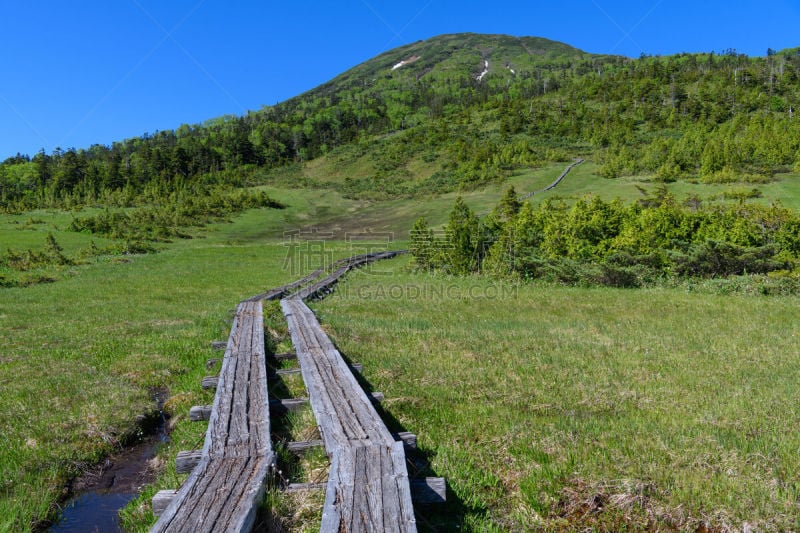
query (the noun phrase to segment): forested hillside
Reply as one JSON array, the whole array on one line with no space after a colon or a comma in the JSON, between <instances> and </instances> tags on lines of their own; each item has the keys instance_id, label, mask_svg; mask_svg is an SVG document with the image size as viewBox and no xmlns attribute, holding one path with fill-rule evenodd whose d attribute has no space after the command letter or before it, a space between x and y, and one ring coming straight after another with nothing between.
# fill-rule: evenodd
<instances>
[{"instance_id":1,"label":"forested hillside","mask_svg":"<svg viewBox=\"0 0 800 533\"><path fill-rule=\"evenodd\" d=\"M485 182L500 180L512 170L578 154L590 154L602 163L600 174L607 179L634 173L652 174L659 180L699 179L708 182L748 181L763 182L800 161L800 129L794 116L800 96L800 56L797 49L769 52L766 57L751 58L733 51L640 58L594 55L545 39L487 35L461 34L442 36L389 51L296 98L239 117L229 116L113 143L9 158L0 165L0 207L16 211L46 206L140 204L143 191L162 195L198 184L240 186L298 174L267 171L290 168L326 155L339 167L346 167L349 179L332 184L351 196L382 194L392 196L471 188Z\"/></svg>"}]
</instances>

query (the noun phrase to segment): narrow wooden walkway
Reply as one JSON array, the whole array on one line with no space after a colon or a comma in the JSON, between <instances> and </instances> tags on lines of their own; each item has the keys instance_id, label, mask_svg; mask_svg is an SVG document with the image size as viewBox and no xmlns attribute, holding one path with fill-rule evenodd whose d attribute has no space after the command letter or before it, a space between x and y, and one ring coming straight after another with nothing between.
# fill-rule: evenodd
<instances>
[{"instance_id":1,"label":"narrow wooden walkway","mask_svg":"<svg viewBox=\"0 0 800 533\"><path fill-rule=\"evenodd\" d=\"M527 200L535 194L545 192L553 189L560 184L560 183L570 172L572 170L579 165L585 162L585 160L581 158L577 158L574 162L564 169L560 175L548 186L540 190L530 192L524 195L519 199L522 201Z\"/></svg>"},{"instance_id":2,"label":"narrow wooden walkway","mask_svg":"<svg viewBox=\"0 0 800 533\"><path fill-rule=\"evenodd\" d=\"M289 329L309 396L309 401L318 423L326 451L332 459L323 514L321 531L328 532L390 531L405 532L416 531L403 443L394 440L367 396L309 308L298 297L280 301L289 325Z\"/></svg>"},{"instance_id":3,"label":"narrow wooden walkway","mask_svg":"<svg viewBox=\"0 0 800 533\"><path fill-rule=\"evenodd\" d=\"M372 262L384 259L388 259L404 252L396 251L387 251L353 256L349 258L337 261L330 266L332 271L329 275L317 282L307 286L290 295L291 298L295 298L303 300L310 300L322 298L330 292L342 276L352 269L360 267Z\"/></svg>"},{"instance_id":4,"label":"narrow wooden walkway","mask_svg":"<svg viewBox=\"0 0 800 533\"><path fill-rule=\"evenodd\" d=\"M195 406L190 413L191 420L210 420L203 449L181 452L176 461L176 471L192 473L179 491L159 491L153 499L153 512L162 513L152 532L180 531L248 531L252 528L258 503L263 495L269 470L276 460L270 441L270 410L279 413L310 403L322 436L322 443L331 460L321 530L326 533L386 531L393 532L416 532L412 496L425 503L444 501L444 479L428 478L409 485L404 446L416 446L416 436L404 433L394 437L382 422L372 402L381 397L380 393L368 394L360 387L354 375L303 300L323 297L331 291L340 277L350 270L376 260L389 258L404 252L379 252L342 259L299 280L247 299L238 306L219 377L204 379L204 387L217 387L213 406ZM287 297L281 301L309 398L268 401L262 301ZM293 443L298 450L313 446L313 442ZM287 374L293 370L280 370L275 375Z\"/></svg>"},{"instance_id":5,"label":"narrow wooden walkway","mask_svg":"<svg viewBox=\"0 0 800 533\"><path fill-rule=\"evenodd\" d=\"M243 532L251 530L255 519L256 508L264 493L268 471L276 458L271 446L262 304L258 302L242 302L237 309L223 361L200 462L175 496L167 495L171 501L151 531L156 532Z\"/></svg>"}]
</instances>

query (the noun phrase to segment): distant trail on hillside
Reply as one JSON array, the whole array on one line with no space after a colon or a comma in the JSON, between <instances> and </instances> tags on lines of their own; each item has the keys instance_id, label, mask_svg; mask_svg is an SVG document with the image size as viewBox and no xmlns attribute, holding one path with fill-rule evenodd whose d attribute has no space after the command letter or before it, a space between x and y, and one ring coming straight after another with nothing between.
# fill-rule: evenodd
<instances>
[{"instance_id":1,"label":"distant trail on hillside","mask_svg":"<svg viewBox=\"0 0 800 533\"><path fill-rule=\"evenodd\" d=\"M574 162L564 169L555 181L543 189L532 191L518 198L520 202L527 200L535 194L544 192L554 188L564 179L571 170L586 161L581 158L576 158ZM492 211L488 210L487 211L481 212L477 214L478 217L482 217L487 215Z\"/></svg>"},{"instance_id":2,"label":"distant trail on hillside","mask_svg":"<svg viewBox=\"0 0 800 533\"><path fill-rule=\"evenodd\" d=\"M535 194L545 192L554 189L567 175L572 169L586 161L581 158L577 158L574 162L567 167L565 169L558 177L555 181L546 187L540 190L530 192L520 198L523 201L528 199Z\"/></svg>"}]
</instances>

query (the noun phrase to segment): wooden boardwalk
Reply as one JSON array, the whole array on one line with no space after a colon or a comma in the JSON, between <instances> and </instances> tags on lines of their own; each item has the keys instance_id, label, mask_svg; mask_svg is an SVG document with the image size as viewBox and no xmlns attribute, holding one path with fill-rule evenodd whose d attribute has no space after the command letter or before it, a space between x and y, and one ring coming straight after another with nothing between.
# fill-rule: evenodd
<instances>
[{"instance_id":1,"label":"wooden boardwalk","mask_svg":"<svg viewBox=\"0 0 800 533\"><path fill-rule=\"evenodd\" d=\"M309 401L316 418L325 448L331 459L331 468L326 493L321 532L389 531L407 532L416 530L403 443L395 441L365 393L333 344L321 328L312 311L298 297L281 301L309 395Z\"/></svg>"},{"instance_id":2,"label":"wooden boardwalk","mask_svg":"<svg viewBox=\"0 0 800 533\"><path fill-rule=\"evenodd\" d=\"M585 162L585 160L581 158L577 158L574 162L564 169L560 175L548 186L540 190L530 192L520 197L521 201L527 200L535 194L545 192L553 189L560 184L560 183L570 172L572 170L579 165Z\"/></svg>"},{"instance_id":3,"label":"wooden boardwalk","mask_svg":"<svg viewBox=\"0 0 800 533\"><path fill-rule=\"evenodd\" d=\"M323 297L331 291L340 278L350 270L378 260L387 259L394 257L403 252L397 251L387 251L353 256L348 258L337 261L331 265L332 272L327 276L321 280L297 291L289 297L303 300L312 299L318 299Z\"/></svg>"},{"instance_id":4,"label":"wooden boardwalk","mask_svg":"<svg viewBox=\"0 0 800 533\"><path fill-rule=\"evenodd\" d=\"M261 302L243 302L238 307L223 360L214 403L212 407L204 446L200 456L200 461L177 494L161 494L161 498L168 498L170 502L151 532L242 532L252 530L257 506L264 493L268 471L276 458L271 446L262 307Z\"/></svg>"},{"instance_id":5,"label":"wooden boardwalk","mask_svg":"<svg viewBox=\"0 0 800 533\"><path fill-rule=\"evenodd\" d=\"M357 255L335 261L326 268L319 268L302 278L295 281L249 298L244 301L251 302L265 300L275 300L290 295L304 299L324 296L338 280L342 276L348 271L374 261L393 257L405 251L386 251ZM318 282L312 284L313 281L321 277L329 269L331 273ZM304 285L308 287L301 289Z\"/></svg>"},{"instance_id":6,"label":"wooden boardwalk","mask_svg":"<svg viewBox=\"0 0 800 533\"><path fill-rule=\"evenodd\" d=\"M350 270L376 260L389 258L403 252L378 252L340 260L299 280L245 300L238 306L219 377L203 379L203 387L217 389L213 406L194 406L190 413L191 420L210 420L203 449L181 452L176 461L176 471L192 473L179 491L160 491L153 499L153 512L161 515L152 532L181 531L249 531L253 526L257 506L263 495L268 474L275 461L270 439L270 416L299 408L310 403L322 436L322 444L331 460L321 527L324 533L387 531L392 532L416 532L412 498L428 503L444 501L444 479L428 478L409 485L404 446L416 447L416 436L406 433L394 436L389 432L372 403L383 396L379 393L368 394L358 385L353 372L359 365L348 366L303 300L319 298L329 293L340 277ZM262 301L280 298L296 353L283 356L297 358L309 398L268 401ZM313 442L290 444L289 449L302 450L317 445ZM273 376L294 372L282 369Z\"/></svg>"}]
</instances>

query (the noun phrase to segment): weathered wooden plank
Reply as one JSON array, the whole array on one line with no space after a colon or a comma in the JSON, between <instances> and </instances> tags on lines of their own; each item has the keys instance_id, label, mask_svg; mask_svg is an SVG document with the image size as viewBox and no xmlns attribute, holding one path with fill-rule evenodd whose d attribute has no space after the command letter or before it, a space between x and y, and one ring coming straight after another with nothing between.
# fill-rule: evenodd
<instances>
[{"instance_id":1,"label":"weathered wooden plank","mask_svg":"<svg viewBox=\"0 0 800 533\"><path fill-rule=\"evenodd\" d=\"M292 375L301 374L301 370L298 366L297 368L283 369L279 369L274 372L274 375L279 376ZM363 365L359 363L354 363L349 365L350 369L355 372L360 373L363 371Z\"/></svg>"},{"instance_id":2,"label":"weathered wooden plank","mask_svg":"<svg viewBox=\"0 0 800 533\"><path fill-rule=\"evenodd\" d=\"M400 432L396 433L391 434L395 440L399 440L403 442L406 447L413 449L417 449L417 438L416 434L409 432Z\"/></svg>"},{"instance_id":3,"label":"weathered wooden plank","mask_svg":"<svg viewBox=\"0 0 800 533\"><path fill-rule=\"evenodd\" d=\"M212 341L211 343L212 349L219 350L225 350L227 346L227 341Z\"/></svg>"},{"instance_id":4,"label":"weathered wooden plank","mask_svg":"<svg viewBox=\"0 0 800 533\"><path fill-rule=\"evenodd\" d=\"M358 447L356 458L362 456L355 466L357 473L364 477L357 483L355 492L366 505L355 506L354 513L355 522L361 525L353 527L354 531L372 532L371 531L387 530L387 523L396 522L398 517L397 508L399 501L399 497L396 484L391 478L387 479L385 476L394 472L387 470L386 465L389 454L386 446L374 446ZM386 520L387 513L394 520ZM354 499L354 503L359 500Z\"/></svg>"},{"instance_id":5,"label":"weathered wooden plank","mask_svg":"<svg viewBox=\"0 0 800 533\"><path fill-rule=\"evenodd\" d=\"M241 355L250 353L253 346L252 332L254 319L251 313L245 313L240 329L242 332L237 349L231 356L235 361L235 365L232 361L229 375L230 383L226 383L226 387L223 398L227 404L226 419L221 420L219 431L220 438L216 439L212 447L214 453L222 454L227 452L226 448L236 448L242 445L246 446L249 440L249 416L247 403L249 396L249 382L251 369L250 360ZM258 357L254 352L250 357ZM237 388L237 383L242 385Z\"/></svg>"},{"instance_id":6,"label":"weathered wooden plank","mask_svg":"<svg viewBox=\"0 0 800 533\"><path fill-rule=\"evenodd\" d=\"M308 398L297 398L293 399L281 399L269 400L269 409L272 416L279 416L284 415L288 412L293 412L303 408L308 404ZM211 404L202 406L194 406L190 408L189 416L191 421L204 421L209 420L212 408ZM385 395L381 392L371 392L368 396L372 402L380 403L385 399Z\"/></svg>"},{"instance_id":7,"label":"weathered wooden plank","mask_svg":"<svg viewBox=\"0 0 800 533\"><path fill-rule=\"evenodd\" d=\"M204 456L211 455L211 449L212 445L218 446L217 441L225 438L230 410L230 395L234 386L234 376L238 358L239 345L242 337L242 328L248 306L240 303L234 316L219 375L214 385L216 391L210 415L203 450ZM203 382L207 382L207 377Z\"/></svg>"},{"instance_id":8,"label":"weathered wooden plank","mask_svg":"<svg viewBox=\"0 0 800 533\"><path fill-rule=\"evenodd\" d=\"M199 464L202 458L202 450L191 450L187 451L181 451L177 454L175 462L176 472L179 473L189 473Z\"/></svg>"},{"instance_id":9,"label":"weathered wooden plank","mask_svg":"<svg viewBox=\"0 0 800 533\"><path fill-rule=\"evenodd\" d=\"M201 386L204 390L215 389L218 387L219 377L217 376L205 376L201 382Z\"/></svg>"},{"instance_id":10,"label":"weathered wooden plank","mask_svg":"<svg viewBox=\"0 0 800 533\"><path fill-rule=\"evenodd\" d=\"M238 306L233 322L219 376L215 384L216 392L209 420L204 447L204 454L208 455L214 454L220 454L220 447L224 448L226 443L231 414L233 392L235 385L236 370L240 360L239 356L240 348L245 332L249 306L243 303ZM203 382L210 382L207 377Z\"/></svg>"},{"instance_id":11,"label":"weathered wooden plank","mask_svg":"<svg viewBox=\"0 0 800 533\"><path fill-rule=\"evenodd\" d=\"M212 406L210 405L206 405L202 406L194 406L190 408L189 417L191 421L204 421L209 419L211 414Z\"/></svg>"},{"instance_id":12,"label":"weathered wooden plank","mask_svg":"<svg viewBox=\"0 0 800 533\"><path fill-rule=\"evenodd\" d=\"M337 350L306 305L297 299L285 300L281 302L309 396L309 400L320 427L320 432L326 449L331 456L331 466L322 521L322 531L347 531L351 533L374 531L416 531L405 460L404 443L395 441Z\"/></svg>"},{"instance_id":13,"label":"weathered wooden plank","mask_svg":"<svg viewBox=\"0 0 800 533\"><path fill-rule=\"evenodd\" d=\"M248 474L246 470L248 459L226 459L216 461L211 460L210 464L219 463L210 471L209 480L206 490L210 498L204 495L196 500L198 505L192 516L187 516L182 522L196 531L211 521L221 521L224 525L226 517L221 517L227 510L231 497L235 498L235 490L245 481ZM216 526L209 530L223 530Z\"/></svg>"},{"instance_id":14,"label":"weathered wooden plank","mask_svg":"<svg viewBox=\"0 0 800 533\"><path fill-rule=\"evenodd\" d=\"M437 504L446 502L446 482L445 478L437 477L427 477L425 478L413 479L409 480L411 495L411 499L414 504ZM318 490L325 491L327 488L327 483L294 483L286 486L284 490L288 492Z\"/></svg>"},{"instance_id":15,"label":"weathered wooden plank","mask_svg":"<svg viewBox=\"0 0 800 533\"><path fill-rule=\"evenodd\" d=\"M352 487L348 486L344 497L339 503L341 510L339 529L359 533L364 533L368 531L383 531L382 524L382 515L379 522L375 522L373 514L376 511L382 511L382 500L372 501L368 497L371 491L368 485L371 481L380 481L380 458L377 458L378 464L374 464L362 453L371 449L378 449L378 446L358 446L352 448L353 454L349 459L352 463L345 466L352 471L353 480ZM367 466L376 466L375 470L369 475L367 471ZM340 452L342 458L348 455Z\"/></svg>"},{"instance_id":16,"label":"weathered wooden plank","mask_svg":"<svg viewBox=\"0 0 800 533\"><path fill-rule=\"evenodd\" d=\"M251 358L250 384L249 395L247 402L251 427L253 437L250 441L251 449L251 454L260 455L267 452L272 453L272 448L270 430L270 417L269 398L267 384L268 379L267 374L265 340L263 325L263 315L262 306L258 305L256 321L254 325L255 329L253 333L254 342L253 349L254 357ZM254 386L257 382L259 386Z\"/></svg>"},{"instance_id":17,"label":"weathered wooden plank","mask_svg":"<svg viewBox=\"0 0 800 533\"><path fill-rule=\"evenodd\" d=\"M193 407L189 414L192 419L209 418L203 450L179 454L175 468L184 471L191 470L191 474L166 508L152 531L156 532L169 531L188 532L201 531L248 531L252 528L258 503L263 495L268 470L274 459L269 432L269 409L261 302L243 302L237 309L217 382L217 392L212 406ZM154 502L154 507L161 506L165 497L163 493Z\"/></svg>"},{"instance_id":18,"label":"weathered wooden plank","mask_svg":"<svg viewBox=\"0 0 800 533\"><path fill-rule=\"evenodd\" d=\"M322 330L312 313L304 303L298 300L283 300L281 304L288 322L290 331L314 413L329 451L341 445L348 445L348 441L362 441L392 443L393 439L378 415L367 396L328 337Z\"/></svg>"},{"instance_id":19,"label":"weathered wooden plank","mask_svg":"<svg viewBox=\"0 0 800 533\"><path fill-rule=\"evenodd\" d=\"M410 490L405 468L403 446L401 442L389 447L381 444L340 449L333 456L326 492L321 531L347 531L352 533L375 531L400 532L416 531L416 527Z\"/></svg>"},{"instance_id":20,"label":"weathered wooden plank","mask_svg":"<svg viewBox=\"0 0 800 533\"><path fill-rule=\"evenodd\" d=\"M328 481L325 491L325 495L320 532L334 532L349 531L348 524L342 524L342 520L347 520L346 512L352 512L352 505L354 477L354 472L349 468L352 464L352 451L349 447L338 449L332 457Z\"/></svg>"},{"instance_id":21,"label":"weathered wooden plank","mask_svg":"<svg viewBox=\"0 0 800 533\"><path fill-rule=\"evenodd\" d=\"M266 389L266 367L264 345L263 320L260 302L247 302L240 305L234 320L234 324L219 376L215 401L210 417L207 443L212 441L210 453L245 456L269 447L268 403Z\"/></svg>"},{"instance_id":22,"label":"weathered wooden plank","mask_svg":"<svg viewBox=\"0 0 800 533\"><path fill-rule=\"evenodd\" d=\"M286 443L286 450L299 456L300 455L305 453L309 450L315 448L320 448L324 446L323 440L313 440L311 441L294 441Z\"/></svg>"},{"instance_id":23,"label":"weathered wooden plank","mask_svg":"<svg viewBox=\"0 0 800 533\"><path fill-rule=\"evenodd\" d=\"M278 299L282 297L286 294L287 290L283 287L279 287L249 298L247 301L270 300Z\"/></svg>"},{"instance_id":24,"label":"weathered wooden plank","mask_svg":"<svg viewBox=\"0 0 800 533\"><path fill-rule=\"evenodd\" d=\"M332 288L345 273L351 269L350 265L345 265L335 270L335 271L318 282L300 290L291 296L292 298L303 299L313 299L318 298L322 295L327 294L332 290Z\"/></svg>"},{"instance_id":25,"label":"weathered wooden plank","mask_svg":"<svg viewBox=\"0 0 800 533\"><path fill-rule=\"evenodd\" d=\"M398 496L398 511L397 515L403 523L414 524L415 531L415 518L412 501L412 497L406 465L406 458L403 442L396 442L392 445L390 455L391 455L392 467L389 482L396 484Z\"/></svg>"},{"instance_id":26,"label":"weathered wooden plank","mask_svg":"<svg viewBox=\"0 0 800 533\"><path fill-rule=\"evenodd\" d=\"M205 532L220 531L248 532L252 529L258 504L263 497L266 476L273 459L269 457L258 457L254 458L220 458L216 459L204 458L179 490L160 491L153 499L153 512L161 517L151 531L156 532Z\"/></svg>"},{"instance_id":27,"label":"weathered wooden plank","mask_svg":"<svg viewBox=\"0 0 800 533\"><path fill-rule=\"evenodd\" d=\"M385 527L399 518L401 523L409 520L404 512L406 503L411 510L411 523L416 523L414 516L414 507L411 502L411 488L408 483L408 475L406 471L406 456L402 443L397 442L390 448L380 447L380 454L377 460L381 462L375 466L369 464L367 470L368 475L375 476L381 481L380 486L368 487L372 489L367 492L374 498L380 498L380 508L384 511L379 515L375 515L374 519ZM400 468L395 464L394 447L400 450L399 458L402 463ZM387 462L392 463L390 468L388 468ZM372 528L365 528L366 531L372 531ZM374 473L368 468L373 467ZM376 445L369 448L376 449ZM405 527L398 527L398 529L405 529ZM397 478L402 475L402 480ZM370 483L373 478L369 478Z\"/></svg>"},{"instance_id":28,"label":"weathered wooden plank","mask_svg":"<svg viewBox=\"0 0 800 533\"><path fill-rule=\"evenodd\" d=\"M324 442L321 440L312 440L310 441L292 441L287 443L286 446L287 451L296 454L302 454L313 448L324 447ZM408 432L400 432L391 434L397 441L401 441L407 449L415 449L417 444L417 437L415 434ZM184 454L189 452L180 452Z\"/></svg>"},{"instance_id":29,"label":"weathered wooden plank","mask_svg":"<svg viewBox=\"0 0 800 533\"><path fill-rule=\"evenodd\" d=\"M287 492L310 491L319 491L317 490L325 491L327 483L293 483L288 485L283 489Z\"/></svg>"},{"instance_id":30,"label":"weathered wooden plank","mask_svg":"<svg viewBox=\"0 0 800 533\"><path fill-rule=\"evenodd\" d=\"M178 489L159 490L153 497L151 501L151 505L153 514L158 517L164 514L164 512L177 495Z\"/></svg>"},{"instance_id":31,"label":"weathered wooden plank","mask_svg":"<svg viewBox=\"0 0 800 533\"><path fill-rule=\"evenodd\" d=\"M317 278L325 272L323 267L312 272L306 276L300 279L282 286L252 297L244 301L273 300L280 299L292 291Z\"/></svg>"},{"instance_id":32,"label":"weathered wooden plank","mask_svg":"<svg viewBox=\"0 0 800 533\"><path fill-rule=\"evenodd\" d=\"M308 398L293 398L291 399L270 400L269 405L271 416L283 416L290 412L295 412L305 408L308 404Z\"/></svg>"},{"instance_id":33,"label":"weathered wooden plank","mask_svg":"<svg viewBox=\"0 0 800 533\"><path fill-rule=\"evenodd\" d=\"M429 477L416 480L411 480L410 485L412 502L420 504L436 504L446 502L446 482L445 478L437 477Z\"/></svg>"},{"instance_id":34,"label":"weathered wooden plank","mask_svg":"<svg viewBox=\"0 0 800 533\"><path fill-rule=\"evenodd\" d=\"M300 368L279 369L270 372L269 376L283 376L300 374Z\"/></svg>"}]
</instances>

